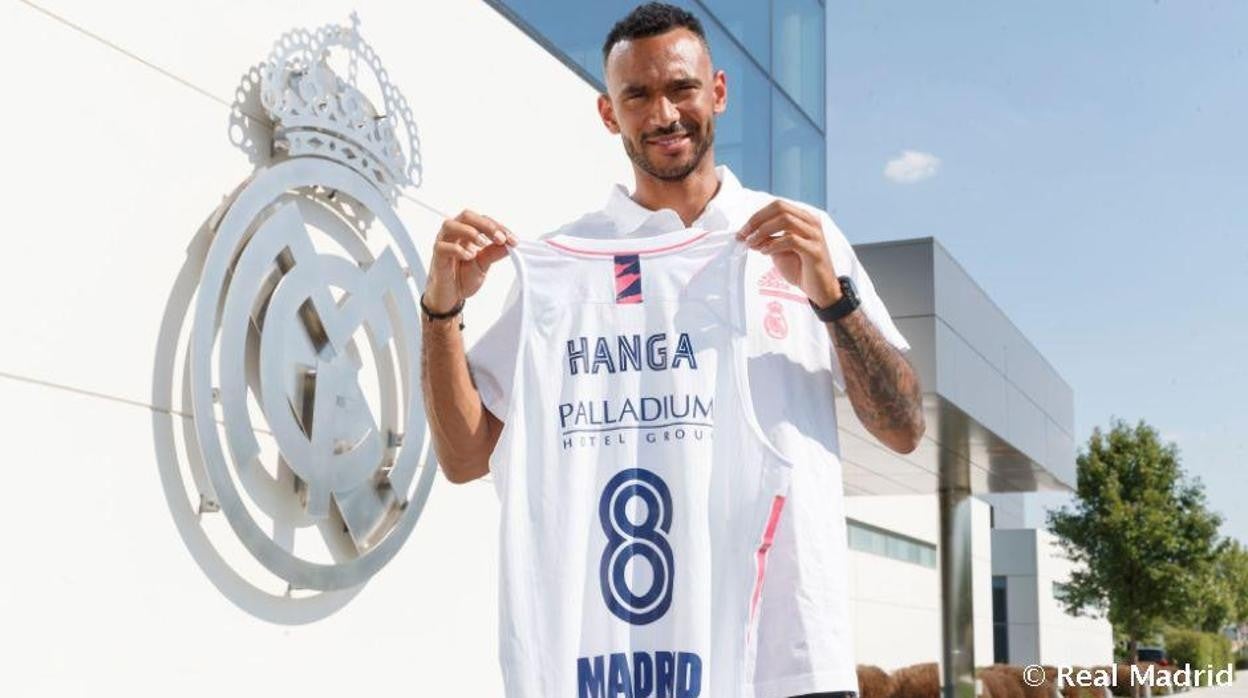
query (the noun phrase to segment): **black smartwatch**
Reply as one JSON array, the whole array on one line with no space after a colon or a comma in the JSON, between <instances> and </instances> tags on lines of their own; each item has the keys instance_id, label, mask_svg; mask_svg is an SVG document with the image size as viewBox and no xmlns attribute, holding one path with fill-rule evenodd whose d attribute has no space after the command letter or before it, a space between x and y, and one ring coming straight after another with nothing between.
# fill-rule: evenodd
<instances>
[{"instance_id":1,"label":"black smartwatch","mask_svg":"<svg viewBox=\"0 0 1248 698\"><path fill-rule=\"evenodd\" d=\"M841 298L827 307L819 308L813 302L808 300L817 317L825 323L834 322L848 315L858 308L860 304L860 300L856 292L856 288L851 278L847 276L840 276L838 279L842 293Z\"/></svg>"}]
</instances>

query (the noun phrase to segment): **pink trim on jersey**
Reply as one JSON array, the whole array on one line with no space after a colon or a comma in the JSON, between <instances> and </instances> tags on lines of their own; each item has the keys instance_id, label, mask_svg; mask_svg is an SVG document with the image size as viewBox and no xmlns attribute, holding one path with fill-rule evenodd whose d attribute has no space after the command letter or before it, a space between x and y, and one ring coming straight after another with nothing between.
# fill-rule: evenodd
<instances>
[{"instance_id":1,"label":"pink trim on jersey","mask_svg":"<svg viewBox=\"0 0 1248 698\"><path fill-rule=\"evenodd\" d=\"M581 254L604 256L631 255L652 254L677 250L689 245L708 235L712 231L704 231L698 235L674 244L663 247L638 250L620 250L610 251L592 250L576 248L561 244L549 239L544 240L547 244L561 250Z\"/></svg>"},{"instance_id":2,"label":"pink trim on jersey","mask_svg":"<svg viewBox=\"0 0 1248 698\"><path fill-rule=\"evenodd\" d=\"M767 555L773 543L776 530L785 501L785 497L777 495L773 500L770 512L759 547L756 552L756 561L757 573L751 600L750 618L752 627L761 593L765 575Z\"/></svg>"},{"instance_id":3,"label":"pink trim on jersey","mask_svg":"<svg viewBox=\"0 0 1248 698\"><path fill-rule=\"evenodd\" d=\"M760 294L799 302L807 302L807 297L806 296L768 288L763 288L758 290Z\"/></svg>"}]
</instances>

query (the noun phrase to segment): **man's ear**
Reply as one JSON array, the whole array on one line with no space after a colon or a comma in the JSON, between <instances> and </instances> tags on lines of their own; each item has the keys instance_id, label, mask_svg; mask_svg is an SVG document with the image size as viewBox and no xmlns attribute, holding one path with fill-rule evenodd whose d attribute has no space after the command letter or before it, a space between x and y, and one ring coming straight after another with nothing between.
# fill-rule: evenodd
<instances>
[{"instance_id":1,"label":"man's ear","mask_svg":"<svg viewBox=\"0 0 1248 698\"><path fill-rule=\"evenodd\" d=\"M618 135L620 131L619 125L615 117L613 106L609 97L605 94L599 94L597 102L598 111L605 126L610 133Z\"/></svg>"},{"instance_id":2,"label":"man's ear","mask_svg":"<svg viewBox=\"0 0 1248 698\"><path fill-rule=\"evenodd\" d=\"M713 108L713 114L719 115L725 112L727 107L727 77L725 71L721 69L716 71L713 78L713 90L715 97Z\"/></svg>"}]
</instances>

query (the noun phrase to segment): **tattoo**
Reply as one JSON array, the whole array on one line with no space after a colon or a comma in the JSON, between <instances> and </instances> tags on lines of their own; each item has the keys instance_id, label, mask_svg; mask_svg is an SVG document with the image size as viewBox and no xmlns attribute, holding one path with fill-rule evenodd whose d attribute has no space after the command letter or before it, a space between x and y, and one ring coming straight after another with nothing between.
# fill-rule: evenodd
<instances>
[{"instance_id":1,"label":"tattoo","mask_svg":"<svg viewBox=\"0 0 1248 698\"><path fill-rule=\"evenodd\" d=\"M887 341L863 312L857 311L829 325L845 379L847 393L856 415L869 431L895 450L906 452L913 450L925 429L922 407L922 391L913 369L900 352Z\"/></svg>"}]
</instances>

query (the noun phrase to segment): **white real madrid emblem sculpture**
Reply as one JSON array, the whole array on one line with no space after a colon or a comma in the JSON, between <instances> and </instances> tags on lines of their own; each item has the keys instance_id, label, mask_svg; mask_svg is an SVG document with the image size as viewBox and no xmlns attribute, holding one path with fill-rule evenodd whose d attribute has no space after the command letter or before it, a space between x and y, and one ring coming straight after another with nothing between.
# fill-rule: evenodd
<instances>
[{"instance_id":1,"label":"white real madrid emblem sculpture","mask_svg":"<svg viewBox=\"0 0 1248 698\"><path fill-rule=\"evenodd\" d=\"M251 557L294 589L341 590L359 586L392 558L416 524L437 469L429 450L419 379L420 328L417 301L425 276L421 262L393 207L402 188L415 184L421 166L411 111L354 25L290 32L278 41L258 77L259 100L272 123L273 156L221 208L214 220L194 302L185 371L194 426L187 445L208 516L222 516ZM379 111L356 84L360 66L367 67L381 94ZM330 53L349 59L346 79L331 67Z\"/></svg>"}]
</instances>

